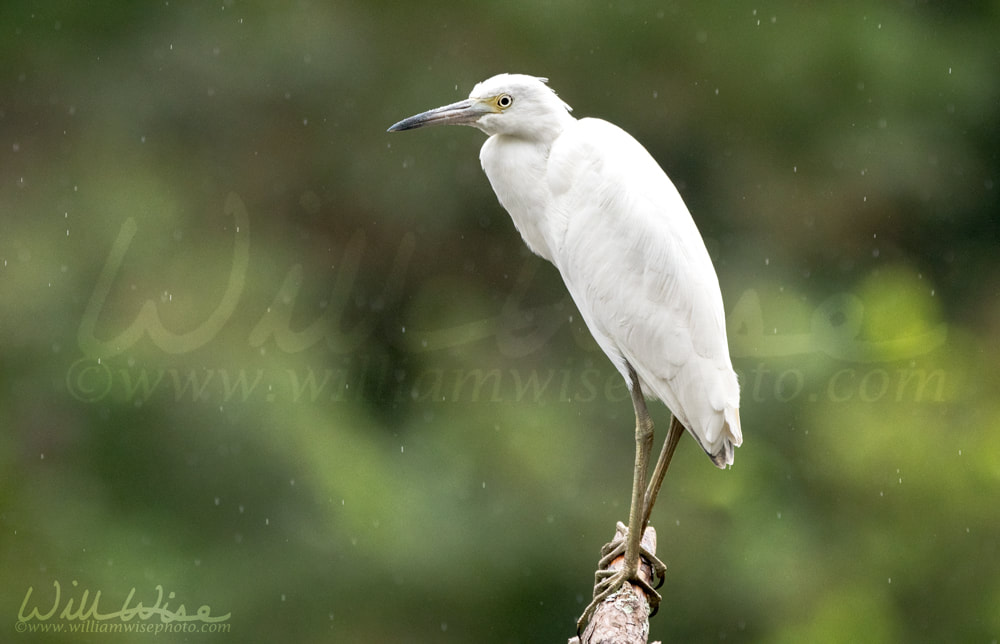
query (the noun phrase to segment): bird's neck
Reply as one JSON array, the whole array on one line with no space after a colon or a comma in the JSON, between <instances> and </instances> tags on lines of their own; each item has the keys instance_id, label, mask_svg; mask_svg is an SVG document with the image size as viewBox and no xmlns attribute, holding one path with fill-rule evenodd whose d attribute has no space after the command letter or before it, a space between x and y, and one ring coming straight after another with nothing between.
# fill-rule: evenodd
<instances>
[{"instance_id":1,"label":"bird's neck","mask_svg":"<svg viewBox=\"0 0 1000 644\"><path fill-rule=\"evenodd\" d=\"M549 241L550 233L546 224L546 209L550 199L545 175L551 143L503 134L494 134L483 146L480 156L483 168L500 202L508 212L527 245L535 253L551 261L552 257Z\"/></svg>"}]
</instances>

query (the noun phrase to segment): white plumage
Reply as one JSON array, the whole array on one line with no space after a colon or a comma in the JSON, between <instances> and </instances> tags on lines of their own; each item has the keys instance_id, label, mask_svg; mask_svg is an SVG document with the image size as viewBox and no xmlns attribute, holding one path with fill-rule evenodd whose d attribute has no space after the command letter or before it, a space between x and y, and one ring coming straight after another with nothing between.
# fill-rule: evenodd
<instances>
[{"instance_id":1,"label":"white plumage","mask_svg":"<svg viewBox=\"0 0 1000 644\"><path fill-rule=\"evenodd\" d=\"M742 443L739 415L739 389L728 351L723 304L717 276L701 236L675 187L648 152L632 137L614 124L595 118L574 119L567 105L539 79L530 76L502 74L476 85L469 98L482 101L505 94L514 98L506 111L484 115L475 125L490 135L479 156L492 187L531 250L552 262L559 270L592 335L628 383L626 360L638 372L644 393L662 399L719 467L733 463L733 447ZM532 127L526 136L521 125L530 119Z\"/></svg>"}]
</instances>

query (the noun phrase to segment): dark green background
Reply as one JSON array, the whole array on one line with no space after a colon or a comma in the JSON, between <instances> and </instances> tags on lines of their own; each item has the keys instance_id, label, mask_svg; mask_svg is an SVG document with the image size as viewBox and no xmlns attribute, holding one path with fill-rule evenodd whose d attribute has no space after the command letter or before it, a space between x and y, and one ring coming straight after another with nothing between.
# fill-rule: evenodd
<instances>
[{"instance_id":1,"label":"dark green background","mask_svg":"<svg viewBox=\"0 0 1000 644\"><path fill-rule=\"evenodd\" d=\"M687 439L681 444L653 517L669 572L651 635L665 641L812 642L878 641L995 642L1000 635L1000 462L998 202L1000 131L999 3L572 3L170 2L152 3L5 2L0 9L0 592L0 641L149 642L154 636L19 633L21 601L48 610L58 581L65 601L101 591L100 610L115 612L133 587L136 602L154 603L157 584L188 608L229 614L229 634L158 635L162 642L564 642L588 597L599 547L626 517L632 455L632 411L619 378L588 336L554 269L528 253L478 167L479 132L454 128L388 135L384 128L402 117L465 97L475 82L505 70L546 76L576 114L611 119L642 141L679 186L714 256L725 298L734 363L742 378L744 443L731 470L720 473ZM652 408L662 436L669 414L659 403ZM71 624L55 617L26 626Z\"/></svg>"}]
</instances>

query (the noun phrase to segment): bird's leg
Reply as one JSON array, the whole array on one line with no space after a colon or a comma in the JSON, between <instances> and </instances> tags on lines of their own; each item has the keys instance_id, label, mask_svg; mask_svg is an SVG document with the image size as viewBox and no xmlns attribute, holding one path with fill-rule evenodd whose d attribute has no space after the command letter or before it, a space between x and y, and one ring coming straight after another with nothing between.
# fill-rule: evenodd
<instances>
[{"instance_id":1,"label":"bird's leg","mask_svg":"<svg viewBox=\"0 0 1000 644\"><path fill-rule=\"evenodd\" d=\"M645 534L650 519L652 508L668 466L678 441L684 430L681 424L673 419L668 434L652 476L642 498L642 507L640 536ZM598 581L610 574L605 570L614 559L625 553L626 546L619 542L617 545L610 543L602 547L602 558L599 562L597 577ZM648 561L652 569L655 588L659 588L664 581L666 566L653 554L640 547L640 555ZM637 398L633 393L633 403L636 411L637 427L641 423L648 423L650 430L650 444L652 440L652 423L641 392ZM656 612L660 597L655 592L652 596L652 615ZM639 387L637 377L632 371L635 388ZM645 483L645 475L641 481Z\"/></svg>"},{"instance_id":2,"label":"bird's leg","mask_svg":"<svg viewBox=\"0 0 1000 644\"><path fill-rule=\"evenodd\" d=\"M667 435L653 473L644 495L642 527L643 532L648 525L653 506L677 445L686 428L678 420L674 415L671 420Z\"/></svg>"},{"instance_id":3,"label":"bird's leg","mask_svg":"<svg viewBox=\"0 0 1000 644\"><path fill-rule=\"evenodd\" d=\"M645 506L646 477L653 440L653 424L645 404L638 377L633 368L628 364L631 386L631 394L636 416L636 426L635 431L636 451L628 529L624 545L624 565L620 570L613 572L606 570L608 564L623 553L621 542L615 548L609 544L602 549L602 557L595 575L594 597L578 621L578 632L582 632L597 606L626 582L636 584L644 590L655 612L660 598L655 589L638 576L640 553L650 560L655 576L662 578L664 566L653 554L641 550L640 541L648 517Z\"/></svg>"}]
</instances>

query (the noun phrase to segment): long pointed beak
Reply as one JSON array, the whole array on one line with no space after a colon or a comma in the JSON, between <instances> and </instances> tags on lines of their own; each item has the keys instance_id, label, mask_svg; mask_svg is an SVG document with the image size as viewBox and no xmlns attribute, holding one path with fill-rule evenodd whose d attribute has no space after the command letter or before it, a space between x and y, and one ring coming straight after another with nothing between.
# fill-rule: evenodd
<instances>
[{"instance_id":1,"label":"long pointed beak","mask_svg":"<svg viewBox=\"0 0 1000 644\"><path fill-rule=\"evenodd\" d=\"M474 125L481 116L489 111L482 103L466 99L462 101L436 108L404 119L391 126L387 131L392 132L414 129L426 126L447 124L460 125Z\"/></svg>"}]
</instances>

